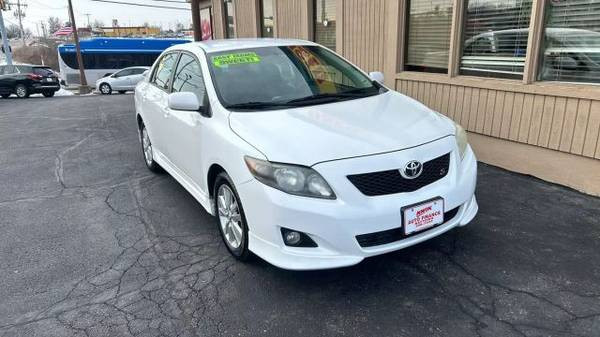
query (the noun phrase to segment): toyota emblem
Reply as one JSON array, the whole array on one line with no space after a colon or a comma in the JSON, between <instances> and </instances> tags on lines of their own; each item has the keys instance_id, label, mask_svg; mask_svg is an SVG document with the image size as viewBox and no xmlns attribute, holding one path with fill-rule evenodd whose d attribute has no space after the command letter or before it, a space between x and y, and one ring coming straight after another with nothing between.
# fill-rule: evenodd
<instances>
[{"instance_id":1,"label":"toyota emblem","mask_svg":"<svg viewBox=\"0 0 600 337\"><path fill-rule=\"evenodd\" d=\"M400 170L401 175L405 178L408 179L414 179L420 176L423 170L423 166L422 163L416 160L412 160L406 164L403 170Z\"/></svg>"}]
</instances>

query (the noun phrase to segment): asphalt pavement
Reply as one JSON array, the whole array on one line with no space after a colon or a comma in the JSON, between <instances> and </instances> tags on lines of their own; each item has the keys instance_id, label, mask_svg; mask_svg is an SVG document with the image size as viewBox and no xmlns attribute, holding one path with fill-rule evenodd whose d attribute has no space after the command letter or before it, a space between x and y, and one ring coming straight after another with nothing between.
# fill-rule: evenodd
<instances>
[{"instance_id":1,"label":"asphalt pavement","mask_svg":"<svg viewBox=\"0 0 600 337\"><path fill-rule=\"evenodd\" d=\"M278 269L257 258L248 263L238 263L229 256L219 236L216 222L169 174L154 175L144 167L134 119L133 95L0 99L0 337L63 336L347 336L528 336L545 337L600 336L600 199L532 178L483 164L479 166L477 195L481 211L471 224L414 247L367 260L354 267L326 271L294 272Z\"/></svg>"}]
</instances>

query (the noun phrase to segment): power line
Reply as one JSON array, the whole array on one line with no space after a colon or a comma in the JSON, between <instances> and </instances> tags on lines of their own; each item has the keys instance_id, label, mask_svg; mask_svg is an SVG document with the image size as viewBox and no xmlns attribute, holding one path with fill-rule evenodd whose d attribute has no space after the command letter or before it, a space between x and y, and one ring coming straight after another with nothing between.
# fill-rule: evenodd
<instances>
[{"instance_id":1,"label":"power line","mask_svg":"<svg viewBox=\"0 0 600 337\"><path fill-rule=\"evenodd\" d=\"M133 6L144 7L157 8L166 9L183 10L188 11L191 9L187 8L177 7L165 6L155 5L143 4L124 2L119 1L103 0L92 0L90 1L96 2L100 2L116 4Z\"/></svg>"},{"instance_id":2,"label":"power line","mask_svg":"<svg viewBox=\"0 0 600 337\"><path fill-rule=\"evenodd\" d=\"M150 1L161 2L175 3L186 4L190 4L186 1L170 0L152 0Z\"/></svg>"}]
</instances>

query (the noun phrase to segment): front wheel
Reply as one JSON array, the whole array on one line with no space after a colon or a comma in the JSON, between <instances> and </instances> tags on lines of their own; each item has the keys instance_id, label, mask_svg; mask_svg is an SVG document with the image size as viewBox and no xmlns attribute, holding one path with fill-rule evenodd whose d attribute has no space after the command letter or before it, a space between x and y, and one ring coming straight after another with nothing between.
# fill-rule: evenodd
<instances>
[{"instance_id":1,"label":"front wheel","mask_svg":"<svg viewBox=\"0 0 600 337\"><path fill-rule=\"evenodd\" d=\"M251 255L248 246L248 228L241 202L233 183L228 175L223 172L217 176L214 189L215 203L221 236L229 252L237 259L241 261L247 261Z\"/></svg>"},{"instance_id":2,"label":"front wheel","mask_svg":"<svg viewBox=\"0 0 600 337\"><path fill-rule=\"evenodd\" d=\"M42 93L44 97L45 97L49 98L54 96L55 94L55 92L53 91L47 91Z\"/></svg>"},{"instance_id":3,"label":"front wheel","mask_svg":"<svg viewBox=\"0 0 600 337\"><path fill-rule=\"evenodd\" d=\"M112 89L110 85L107 83L102 83L99 88L100 93L104 95L109 95L112 93Z\"/></svg>"},{"instance_id":4,"label":"front wheel","mask_svg":"<svg viewBox=\"0 0 600 337\"><path fill-rule=\"evenodd\" d=\"M1 97L5 99L10 97L10 94L2 94Z\"/></svg>"},{"instance_id":5,"label":"front wheel","mask_svg":"<svg viewBox=\"0 0 600 337\"><path fill-rule=\"evenodd\" d=\"M29 92L26 86L22 84L16 85L15 92L18 98L25 98L29 97Z\"/></svg>"}]
</instances>

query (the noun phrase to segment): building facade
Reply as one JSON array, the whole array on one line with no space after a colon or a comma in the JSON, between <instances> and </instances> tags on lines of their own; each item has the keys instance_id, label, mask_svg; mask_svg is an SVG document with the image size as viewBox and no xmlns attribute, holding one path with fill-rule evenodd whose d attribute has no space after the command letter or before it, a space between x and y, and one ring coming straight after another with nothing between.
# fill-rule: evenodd
<instances>
[{"instance_id":1,"label":"building facade","mask_svg":"<svg viewBox=\"0 0 600 337\"><path fill-rule=\"evenodd\" d=\"M129 27L125 27L113 26L111 27L100 27L96 30L103 36L110 37L137 37L156 36L160 34L160 28L156 27L137 26Z\"/></svg>"},{"instance_id":2,"label":"building facade","mask_svg":"<svg viewBox=\"0 0 600 337\"><path fill-rule=\"evenodd\" d=\"M195 25L203 29L196 34L196 40L212 38L275 37L296 38L316 41L334 50L367 71L383 71L387 85L454 119L468 130L471 143L481 161L572 187L590 194L600 195L600 0L191 0Z\"/></svg>"}]
</instances>

